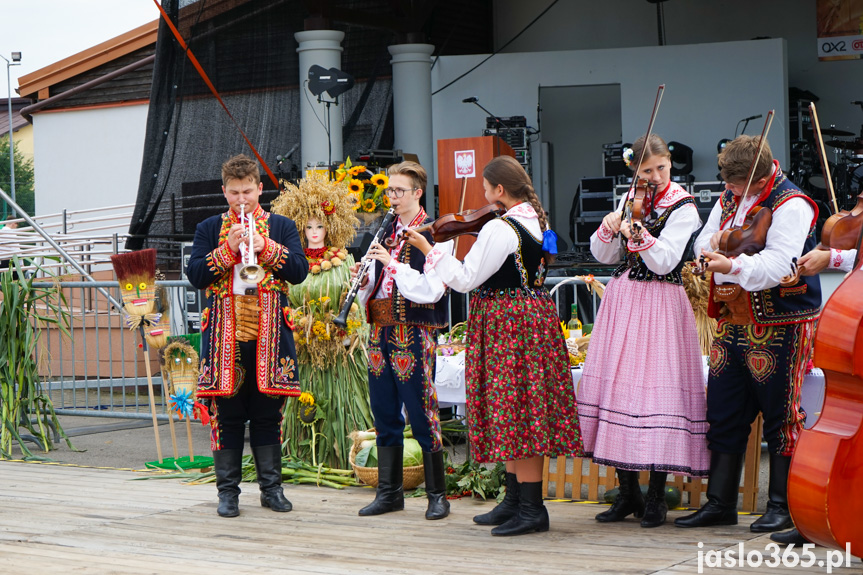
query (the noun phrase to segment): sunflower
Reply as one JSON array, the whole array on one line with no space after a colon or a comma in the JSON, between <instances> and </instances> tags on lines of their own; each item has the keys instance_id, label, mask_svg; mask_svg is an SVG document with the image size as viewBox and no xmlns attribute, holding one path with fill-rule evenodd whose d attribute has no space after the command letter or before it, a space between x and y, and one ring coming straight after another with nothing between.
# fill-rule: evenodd
<instances>
[{"instance_id":1,"label":"sunflower","mask_svg":"<svg viewBox=\"0 0 863 575\"><path fill-rule=\"evenodd\" d=\"M350 180L348 187L351 193L359 193L364 189L364 185L362 181L354 178Z\"/></svg>"},{"instance_id":2,"label":"sunflower","mask_svg":"<svg viewBox=\"0 0 863 575\"><path fill-rule=\"evenodd\" d=\"M388 209L391 207L391 202L388 196L384 195L383 198L382 202L384 207Z\"/></svg>"},{"instance_id":3,"label":"sunflower","mask_svg":"<svg viewBox=\"0 0 863 575\"><path fill-rule=\"evenodd\" d=\"M363 201L362 206L364 211L370 213L375 211L377 207L373 199L367 199Z\"/></svg>"},{"instance_id":4,"label":"sunflower","mask_svg":"<svg viewBox=\"0 0 863 575\"><path fill-rule=\"evenodd\" d=\"M350 168L348 170L349 175L354 176L354 177L366 171L366 167L364 166L356 165L358 166L353 166Z\"/></svg>"},{"instance_id":5,"label":"sunflower","mask_svg":"<svg viewBox=\"0 0 863 575\"><path fill-rule=\"evenodd\" d=\"M375 187L380 188L386 188L388 185L388 177L384 174L376 174L371 177L370 181Z\"/></svg>"},{"instance_id":6,"label":"sunflower","mask_svg":"<svg viewBox=\"0 0 863 575\"><path fill-rule=\"evenodd\" d=\"M353 192L349 194L349 200L352 208L355 212L360 208L361 204L361 198L359 193Z\"/></svg>"}]
</instances>

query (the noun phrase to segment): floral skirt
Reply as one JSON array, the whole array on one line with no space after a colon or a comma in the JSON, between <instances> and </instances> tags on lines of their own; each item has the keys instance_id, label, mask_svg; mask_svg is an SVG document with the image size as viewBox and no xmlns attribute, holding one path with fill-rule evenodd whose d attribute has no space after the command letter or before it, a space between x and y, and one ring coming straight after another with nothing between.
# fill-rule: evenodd
<instances>
[{"instance_id":1,"label":"floral skirt","mask_svg":"<svg viewBox=\"0 0 863 575\"><path fill-rule=\"evenodd\" d=\"M555 307L545 291L525 293L520 290L496 290L492 294L472 298L466 359L466 388L470 446L474 460L478 462L512 461L539 456L579 456L582 449L575 396L566 348Z\"/></svg>"},{"instance_id":2,"label":"floral skirt","mask_svg":"<svg viewBox=\"0 0 863 575\"><path fill-rule=\"evenodd\" d=\"M629 470L654 470L696 476L708 475L710 457L707 447L705 376L693 312L683 287L667 283L635 281L624 275L609 282L597 315L578 392L580 422L583 433L585 451L596 463Z\"/></svg>"}]
</instances>

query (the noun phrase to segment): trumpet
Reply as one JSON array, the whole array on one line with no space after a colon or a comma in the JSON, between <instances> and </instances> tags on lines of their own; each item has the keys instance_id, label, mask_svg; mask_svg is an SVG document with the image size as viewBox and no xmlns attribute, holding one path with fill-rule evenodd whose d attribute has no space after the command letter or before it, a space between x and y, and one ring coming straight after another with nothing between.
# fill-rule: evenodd
<instances>
[{"instance_id":1,"label":"trumpet","mask_svg":"<svg viewBox=\"0 0 863 575\"><path fill-rule=\"evenodd\" d=\"M347 324L347 318L351 307L361 287L362 282L375 260L364 257L362 260L362 264L346 296L339 315L333 319L333 323L338 326L344 328ZM391 208L384 217L382 222L373 239L371 244L380 243L395 216L394 209Z\"/></svg>"},{"instance_id":2,"label":"trumpet","mask_svg":"<svg viewBox=\"0 0 863 575\"><path fill-rule=\"evenodd\" d=\"M264 278L265 273L262 267L258 265L253 243L254 233L254 218L250 213L247 218L247 227L246 234L248 237L248 242L246 251L242 259L242 266L239 272L239 277L243 282L256 284L261 282ZM243 221L244 217L245 204L241 204L241 209L240 220Z\"/></svg>"}]
</instances>

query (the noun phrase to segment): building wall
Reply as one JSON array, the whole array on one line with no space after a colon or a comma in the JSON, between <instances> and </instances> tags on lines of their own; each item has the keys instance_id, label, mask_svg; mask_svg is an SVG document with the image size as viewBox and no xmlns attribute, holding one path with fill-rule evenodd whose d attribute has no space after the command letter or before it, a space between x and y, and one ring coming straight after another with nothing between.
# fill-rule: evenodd
<instances>
[{"instance_id":1,"label":"building wall","mask_svg":"<svg viewBox=\"0 0 863 575\"><path fill-rule=\"evenodd\" d=\"M620 85L620 122L623 142L631 142L646 130L659 83L667 85L654 130L670 140L677 140L693 148L696 180L713 180L716 175L716 150L719 139L732 136L737 119L775 108L777 116L769 135L775 155L784 166L788 153L787 127L779 118L787 118L787 103L785 69L785 41L774 39L741 42L613 49L498 54L486 62L479 71L470 74L433 97L433 127L435 140L479 136L485 124L485 114L474 105L461 103L463 98L474 96L489 110L500 116L526 115L534 127L540 87ZM556 178L547 209L554 209L552 216L559 231L566 233L568 209L580 178L599 176L603 174L578 173L577 158L554 157L556 172L561 163L574 165L569 179ZM483 56L442 56L432 71L433 90L440 88L481 61ZM563 116L555 131L574 139L592 137L591 131ZM713 90L717 76L725 79L724 85L746 86L745 97L730 98L722 85ZM575 118L582 102L572 101ZM595 158L600 157L602 146L598 143ZM541 159L534 157L534 174ZM759 131L763 120L755 120Z\"/></svg>"},{"instance_id":2,"label":"building wall","mask_svg":"<svg viewBox=\"0 0 863 575\"><path fill-rule=\"evenodd\" d=\"M38 113L33 115L36 201L36 213L40 215L60 212L64 209L75 210L131 204L136 202L148 107L144 104L118 107Z\"/></svg>"},{"instance_id":3,"label":"building wall","mask_svg":"<svg viewBox=\"0 0 863 575\"><path fill-rule=\"evenodd\" d=\"M33 125L27 124L13 132L14 142L16 151L19 151L29 158L33 159L34 148Z\"/></svg>"}]
</instances>

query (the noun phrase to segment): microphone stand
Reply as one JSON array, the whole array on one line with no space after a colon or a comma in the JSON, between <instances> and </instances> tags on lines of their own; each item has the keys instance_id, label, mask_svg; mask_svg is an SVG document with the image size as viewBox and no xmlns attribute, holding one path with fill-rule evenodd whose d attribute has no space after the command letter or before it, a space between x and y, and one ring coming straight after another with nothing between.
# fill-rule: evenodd
<instances>
[{"instance_id":1,"label":"microphone stand","mask_svg":"<svg viewBox=\"0 0 863 575\"><path fill-rule=\"evenodd\" d=\"M471 102L477 106L489 115L489 116L493 117L498 126L505 128L510 129L510 126L506 125L500 118L485 108L481 105L475 100Z\"/></svg>"}]
</instances>

